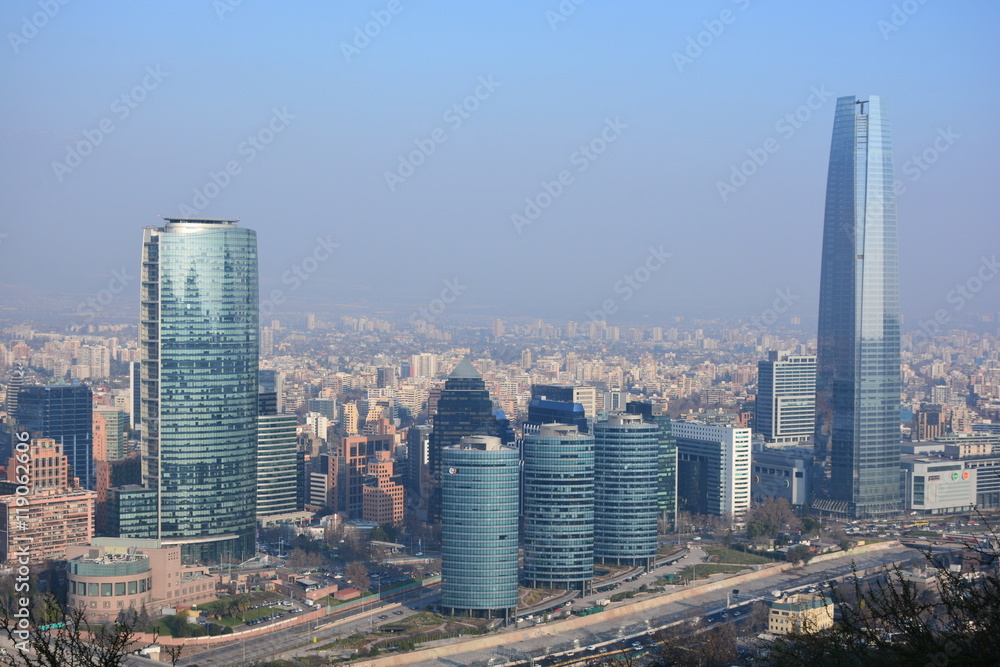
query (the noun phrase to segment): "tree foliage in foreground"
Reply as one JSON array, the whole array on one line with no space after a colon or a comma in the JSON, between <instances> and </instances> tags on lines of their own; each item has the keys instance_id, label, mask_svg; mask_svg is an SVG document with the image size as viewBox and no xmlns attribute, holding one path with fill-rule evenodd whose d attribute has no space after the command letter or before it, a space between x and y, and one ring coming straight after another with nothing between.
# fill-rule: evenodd
<instances>
[{"instance_id":1,"label":"tree foliage in foreground","mask_svg":"<svg viewBox=\"0 0 1000 667\"><path fill-rule=\"evenodd\" d=\"M14 598L6 597L0 600L0 636L5 637L13 646L0 656L0 665L12 667L123 667L131 653L153 644L137 639L138 614L120 614L113 624L88 627L84 608L65 610L54 596L48 594L30 612L31 619L18 618L19 607ZM42 631L37 630L42 625L57 625L53 629Z\"/></svg>"},{"instance_id":2,"label":"tree foliage in foreground","mask_svg":"<svg viewBox=\"0 0 1000 667\"><path fill-rule=\"evenodd\" d=\"M882 576L866 587L855 570L850 586L831 586L831 595L841 611L833 629L813 634L794 635L773 641L757 664L768 665L821 667L839 665L919 666L1000 665L1000 555L995 531L988 529L988 542L968 542L961 551L962 571L953 571L941 558L942 552L925 551L927 566L934 568L930 586L922 591L899 566L886 567Z\"/></svg>"}]
</instances>

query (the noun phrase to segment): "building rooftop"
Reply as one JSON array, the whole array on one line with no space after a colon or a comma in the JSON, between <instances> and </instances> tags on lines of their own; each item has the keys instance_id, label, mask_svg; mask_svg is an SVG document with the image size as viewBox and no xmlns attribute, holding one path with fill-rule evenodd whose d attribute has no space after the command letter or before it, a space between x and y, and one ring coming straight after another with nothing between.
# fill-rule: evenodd
<instances>
[{"instance_id":1,"label":"building rooftop","mask_svg":"<svg viewBox=\"0 0 1000 667\"><path fill-rule=\"evenodd\" d=\"M481 373L472 365L468 358L463 358L448 377L454 379L465 378L478 379L482 377Z\"/></svg>"}]
</instances>

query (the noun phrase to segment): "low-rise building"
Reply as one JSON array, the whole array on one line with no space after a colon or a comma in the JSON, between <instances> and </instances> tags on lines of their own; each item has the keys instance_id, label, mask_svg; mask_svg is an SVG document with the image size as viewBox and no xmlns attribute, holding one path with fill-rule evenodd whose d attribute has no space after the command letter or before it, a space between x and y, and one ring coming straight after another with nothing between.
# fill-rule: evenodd
<instances>
[{"instance_id":1,"label":"low-rise building","mask_svg":"<svg viewBox=\"0 0 1000 667\"><path fill-rule=\"evenodd\" d=\"M144 605L149 615L156 616L163 613L166 608L183 608L216 600L215 580L205 567L181 565L181 546L162 546L158 540L95 538L90 544L70 546L67 551L68 606L86 609L87 621L94 623L112 623L120 613L132 608L139 612Z\"/></svg>"},{"instance_id":2,"label":"low-rise building","mask_svg":"<svg viewBox=\"0 0 1000 667\"><path fill-rule=\"evenodd\" d=\"M821 595L794 594L782 598L772 603L769 617L768 632L775 635L782 635L796 633L812 633L832 627L834 622L834 604L832 600Z\"/></svg>"}]
</instances>

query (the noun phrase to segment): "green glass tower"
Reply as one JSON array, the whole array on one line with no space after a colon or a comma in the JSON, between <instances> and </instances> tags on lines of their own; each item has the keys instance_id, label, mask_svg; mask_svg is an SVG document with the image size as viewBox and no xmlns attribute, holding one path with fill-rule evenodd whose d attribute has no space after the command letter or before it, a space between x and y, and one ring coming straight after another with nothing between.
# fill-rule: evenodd
<instances>
[{"instance_id":1,"label":"green glass tower","mask_svg":"<svg viewBox=\"0 0 1000 667\"><path fill-rule=\"evenodd\" d=\"M525 433L523 448L524 466L524 580L526 585L542 588L576 589L588 592L594 576L594 436L579 432L576 425L544 424L535 433Z\"/></svg>"},{"instance_id":2,"label":"green glass tower","mask_svg":"<svg viewBox=\"0 0 1000 667\"><path fill-rule=\"evenodd\" d=\"M442 451L443 474L442 487L442 607L451 613L512 619L518 603L518 560L519 456L518 449L502 445L500 438L487 436L469 436Z\"/></svg>"},{"instance_id":3,"label":"green glass tower","mask_svg":"<svg viewBox=\"0 0 1000 667\"><path fill-rule=\"evenodd\" d=\"M255 521L258 388L258 280L256 232L237 226L235 220L201 219L167 219L164 227L144 229L141 275L141 313L140 318L142 445L143 484L156 493L157 536L164 544L181 544L183 561L210 564L244 561L255 553Z\"/></svg>"}]
</instances>

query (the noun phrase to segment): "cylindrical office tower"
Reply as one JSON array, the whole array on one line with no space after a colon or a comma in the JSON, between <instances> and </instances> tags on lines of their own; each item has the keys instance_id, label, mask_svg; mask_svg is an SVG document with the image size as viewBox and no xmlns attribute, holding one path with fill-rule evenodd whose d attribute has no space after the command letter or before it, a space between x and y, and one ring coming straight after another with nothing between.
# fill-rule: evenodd
<instances>
[{"instance_id":1,"label":"cylindrical office tower","mask_svg":"<svg viewBox=\"0 0 1000 667\"><path fill-rule=\"evenodd\" d=\"M657 494L659 439L659 426L644 422L640 415L624 414L612 414L607 421L595 424L595 533L594 556L604 562L619 564L651 566L657 552L657 523L658 513Z\"/></svg>"},{"instance_id":2,"label":"cylindrical office tower","mask_svg":"<svg viewBox=\"0 0 1000 667\"><path fill-rule=\"evenodd\" d=\"M518 599L518 521L519 499L519 458L517 449L502 445L499 438L488 436L462 437L458 445L442 448L442 608L449 613L512 619L516 611Z\"/></svg>"},{"instance_id":3,"label":"cylindrical office tower","mask_svg":"<svg viewBox=\"0 0 1000 667\"><path fill-rule=\"evenodd\" d=\"M184 562L210 564L242 562L255 554L255 523L258 393L258 272L256 232L236 225L236 220L167 218L163 228L145 228L142 251L139 342L141 353L142 467L144 486L156 492L157 536L164 545L180 545Z\"/></svg>"},{"instance_id":4,"label":"cylindrical office tower","mask_svg":"<svg viewBox=\"0 0 1000 667\"><path fill-rule=\"evenodd\" d=\"M523 448L524 468L524 583L532 587L589 590L594 574L594 436L579 433L577 426L558 424L543 424L539 432L526 435Z\"/></svg>"}]
</instances>

